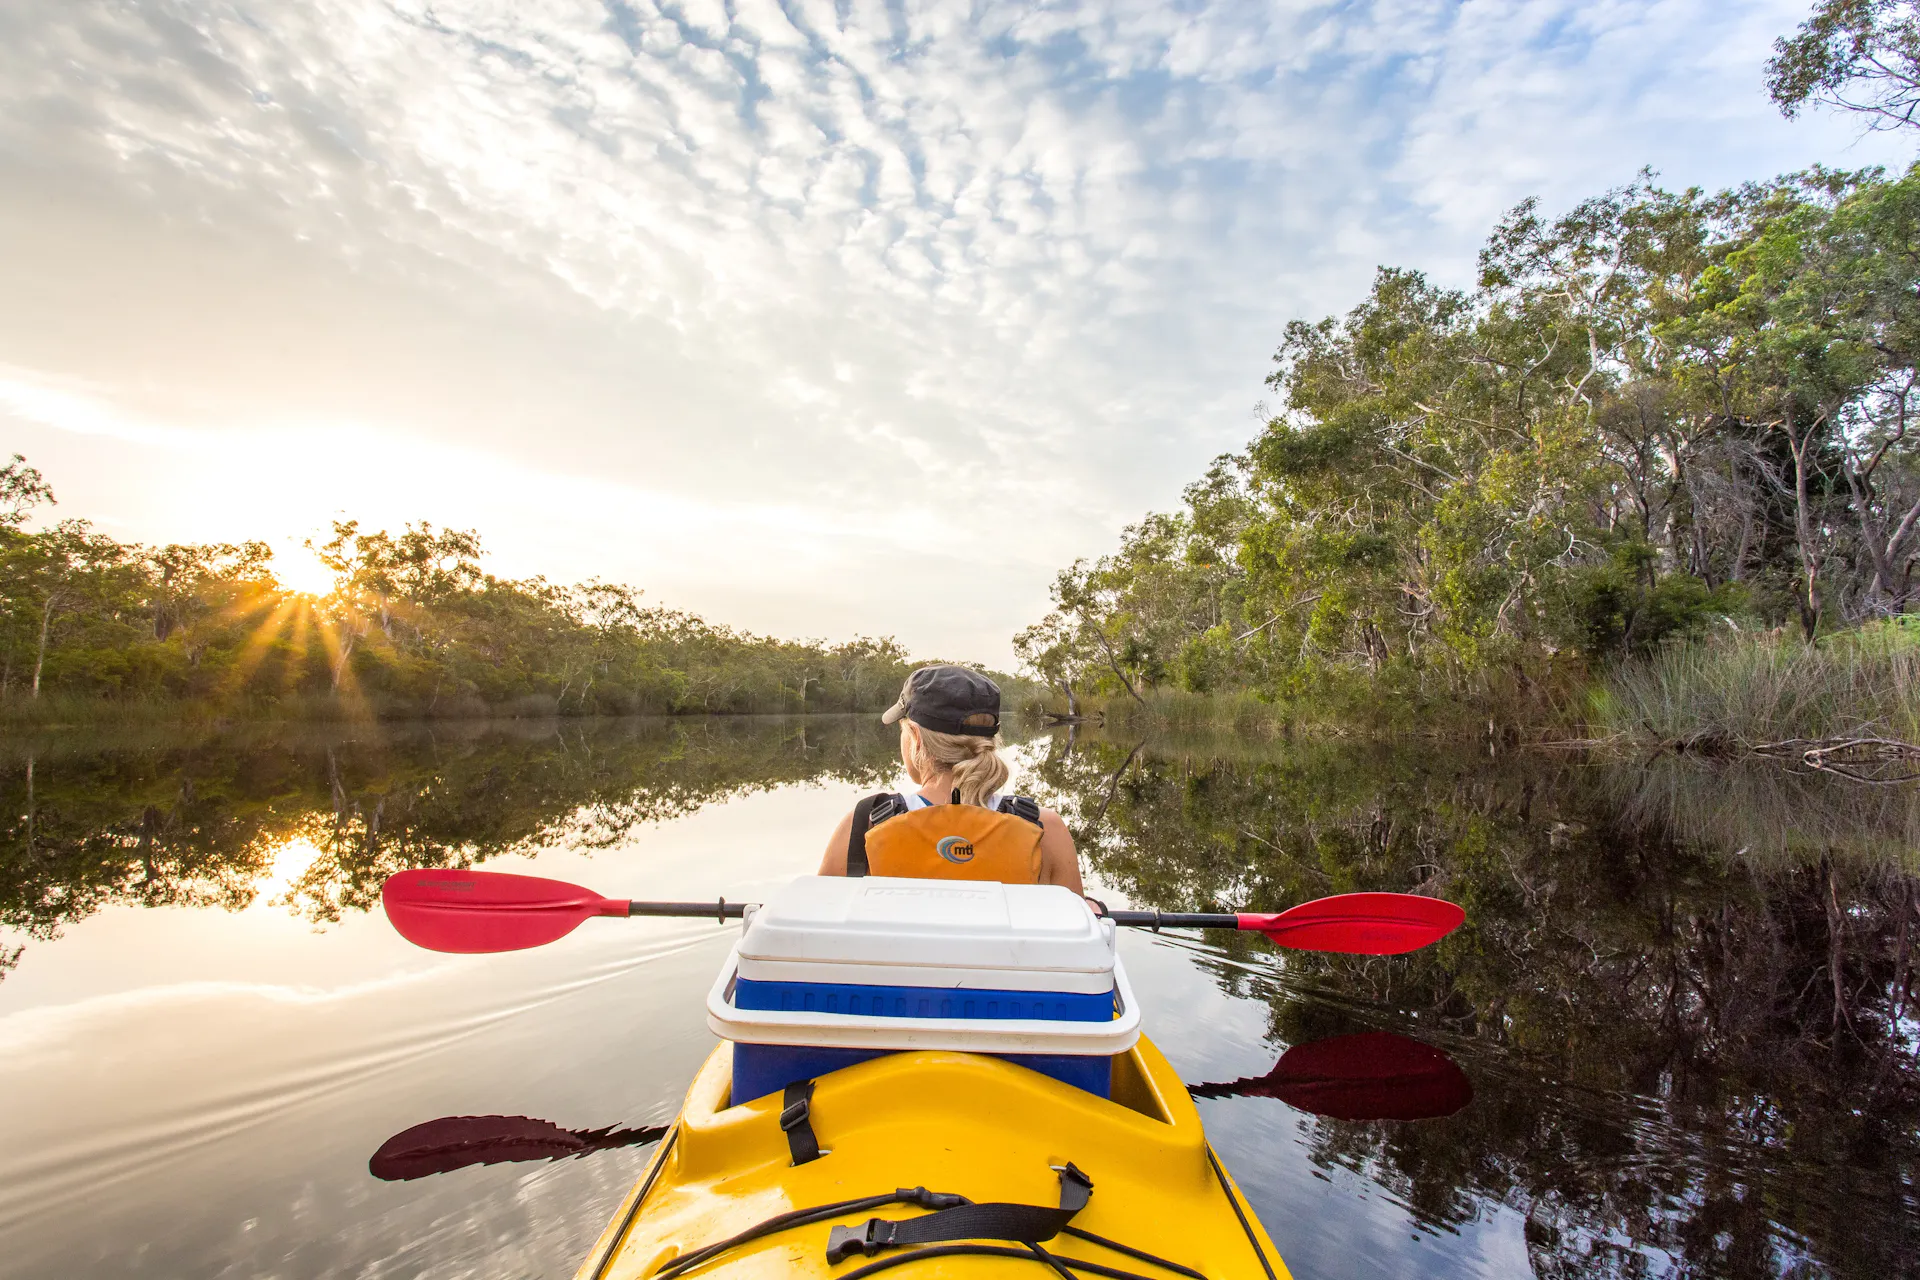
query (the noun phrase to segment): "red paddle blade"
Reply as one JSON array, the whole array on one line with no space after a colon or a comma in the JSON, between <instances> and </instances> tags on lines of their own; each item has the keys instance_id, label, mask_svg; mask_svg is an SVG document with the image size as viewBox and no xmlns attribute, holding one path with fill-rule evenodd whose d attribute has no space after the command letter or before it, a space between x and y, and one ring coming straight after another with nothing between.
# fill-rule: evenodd
<instances>
[{"instance_id":1,"label":"red paddle blade","mask_svg":"<svg viewBox=\"0 0 1920 1280\"><path fill-rule=\"evenodd\" d=\"M417 1125L389 1138L369 1161L369 1171L377 1178L387 1181L411 1180L472 1165L562 1158L580 1153L590 1145L582 1137L549 1122L525 1117L446 1117Z\"/></svg>"},{"instance_id":2,"label":"red paddle blade","mask_svg":"<svg viewBox=\"0 0 1920 1280\"><path fill-rule=\"evenodd\" d=\"M627 916L627 902L603 897L581 887L544 878L479 871L413 869L389 877L382 888L382 903L396 930L409 941L432 950L456 953L490 953L540 946L565 936L586 919L598 915Z\"/></svg>"},{"instance_id":3,"label":"red paddle blade","mask_svg":"<svg viewBox=\"0 0 1920 1280\"><path fill-rule=\"evenodd\" d=\"M1262 931L1274 944L1294 949L1375 955L1402 954L1437 942L1465 921L1464 909L1448 901L1424 896L1378 892L1365 892L1331 896L1304 903L1278 914L1239 914L1239 929Z\"/></svg>"},{"instance_id":4,"label":"red paddle blade","mask_svg":"<svg viewBox=\"0 0 1920 1280\"><path fill-rule=\"evenodd\" d=\"M1391 1032L1368 1032L1328 1038L1290 1048L1266 1077L1191 1087L1195 1097L1262 1096L1275 1098L1295 1108L1333 1118L1353 1120L1412 1120L1442 1117L1462 1109L1474 1096L1466 1074L1442 1050Z\"/></svg>"}]
</instances>

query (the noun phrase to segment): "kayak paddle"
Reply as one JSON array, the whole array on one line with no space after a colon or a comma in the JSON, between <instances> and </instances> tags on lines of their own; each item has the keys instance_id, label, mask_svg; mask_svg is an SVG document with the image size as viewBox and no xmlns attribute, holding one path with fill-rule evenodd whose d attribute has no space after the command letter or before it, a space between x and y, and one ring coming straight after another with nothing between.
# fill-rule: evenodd
<instances>
[{"instance_id":1,"label":"kayak paddle","mask_svg":"<svg viewBox=\"0 0 1920 1280\"><path fill-rule=\"evenodd\" d=\"M1106 913L1118 924L1129 927L1231 929L1264 933L1273 944L1291 949L1377 955L1401 954L1435 943L1465 921L1465 911L1454 903L1432 897L1386 892L1357 892L1315 899L1279 913L1180 913L1121 910Z\"/></svg>"},{"instance_id":2,"label":"kayak paddle","mask_svg":"<svg viewBox=\"0 0 1920 1280\"><path fill-rule=\"evenodd\" d=\"M461 1116L441 1118L410 1127L388 1139L369 1160L369 1172L383 1181L411 1180L473 1165L538 1160L557 1160L612 1148L651 1143L660 1140L667 1131L666 1125L640 1129L565 1130L551 1122L518 1116Z\"/></svg>"},{"instance_id":3,"label":"kayak paddle","mask_svg":"<svg viewBox=\"0 0 1920 1280\"><path fill-rule=\"evenodd\" d=\"M456 953L491 953L536 947L563 938L586 919L597 916L738 919L748 904L629 901L604 897L579 886L540 877L472 870L416 869L393 874L382 886L382 903L396 930L409 941L432 950ZM1117 924L1131 927L1229 929L1261 932L1277 945L1295 949L1374 955L1399 954L1435 943L1465 921L1463 908L1439 898L1365 891L1317 899L1278 913L1172 913L1153 911L1109 911Z\"/></svg>"},{"instance_id":4,"label":"kayak paddle","mask_svg":"<svg viewBox=\"0 0 1920 1280\"><path fill-rule=\"evenodd\" d=\"M1473 1097L1472 1085L1456 1063L1443 1050L1395 1033L1378 1031L1336 1036L1289 1048L1265 1077L1188 1086L1192 1096L1203 1099L1254 1096L1273 1097L1297 1109L1337 1119L1358 1120L1415 1120L1447 1116L1463 1108Z\"/></svg>"}]
</instances>

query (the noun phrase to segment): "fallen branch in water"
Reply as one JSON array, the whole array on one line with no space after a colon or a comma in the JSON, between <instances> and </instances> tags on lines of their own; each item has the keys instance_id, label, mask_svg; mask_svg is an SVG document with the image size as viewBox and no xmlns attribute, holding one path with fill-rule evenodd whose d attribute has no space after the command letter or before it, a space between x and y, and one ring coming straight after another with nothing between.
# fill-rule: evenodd
<instances>
[{"instance_id":1,"label":"fallen branch in water","mask_svg":"<svg viewBox=\"0 0 1920 1280\"><path fill-rule=\"evenodd\" d=\"M1920 769L1890 775L1885 770L1909 762L1920 761L1920 745L1897 740L1874 737L1850 737L1819 739L1791 739L1753 745L1749 750L1754 754L1793 758L1809 769L1830 773L1859 782L1888 785L1920 780Z\"/></svg>"}]
</instances>

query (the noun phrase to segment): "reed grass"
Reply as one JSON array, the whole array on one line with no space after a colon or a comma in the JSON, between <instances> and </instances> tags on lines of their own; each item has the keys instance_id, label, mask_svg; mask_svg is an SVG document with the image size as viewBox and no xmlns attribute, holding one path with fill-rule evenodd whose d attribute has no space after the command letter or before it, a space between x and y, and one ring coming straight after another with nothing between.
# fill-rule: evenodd
<instances>
[{"instance_id":1,"label":"reed grass","mask_svg":"<svg viewBox=\"0 0 1920 1280\"><path fill-rule=\"evenodd\" d=\"M1441 738L1524 737L1575 721L1586 690L1585 667L1564 659L1558 663L1536 662L1530 670L1517 661L1471 672L1454 666L1397 664L1377 673L1357 668L1332 668L1303 675L1286 694L1262 695L1246 689L1198 693L1165 688L1142 690L1138 698L1123 693L1082 696L1080 703L1083 716L1117 730L1146 733L1231 732L1260 738L1296 733L1312 735ZM1063 714L1064 701L1033 699L1021 709L1031 716Z\"/></svg>"},{"instance_id":2,"label":"reed grass","mask_svg":"<svg viewBox=\"0 0 1920 1280\"><path fill-rule=\"evenodd\" d=\"M1920 743L1920 627L1894 620L1824 637L1810 646L1791 634L1735 633L1667 648L1647 659L1619 667L1602 680L1591 695L1590 723L1600 731L1698 748L1742 749L1784 740L1880 737Z\"/></svg>"},{"instance_id":3,"label":"reed grass","mask_svg":"<svg viewBox=\"0 0 1920 1280\"><path fill-rule=\"evenodd\" d=\"M1244 691L1205 694L1169 689L1144 690L1139 700L1126 696L1105 698L1099 703L1106 722L1111 727L1159 733L1193 732L1202 730L1225 731L1268 737L1280 734L1289 727L1288 709Z\"/></svg>"}]
</instances>

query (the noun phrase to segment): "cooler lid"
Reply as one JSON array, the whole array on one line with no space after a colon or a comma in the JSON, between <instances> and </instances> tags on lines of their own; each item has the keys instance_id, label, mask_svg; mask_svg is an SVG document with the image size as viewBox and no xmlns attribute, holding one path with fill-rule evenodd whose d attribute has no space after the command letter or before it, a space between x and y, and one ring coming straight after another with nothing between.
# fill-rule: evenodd
<instances>
[{"instance_id":1,"label":"cooler lid","mask_svg":"<svg viewBox=\"0 0 1920 1280\"><path fill-rule=\"evenodd\" d=\"M1111 972L1114 952L1111 925L1098 919L1080 896L1063 887L877 877L800 877L780 890L747 919L739 949L742 959L919 967L1020 969L1086 973Z\"/></svg>"}]
</instances>

